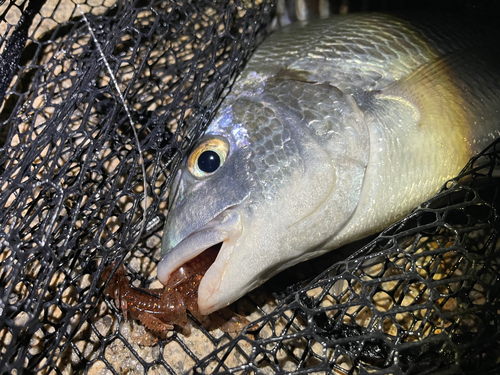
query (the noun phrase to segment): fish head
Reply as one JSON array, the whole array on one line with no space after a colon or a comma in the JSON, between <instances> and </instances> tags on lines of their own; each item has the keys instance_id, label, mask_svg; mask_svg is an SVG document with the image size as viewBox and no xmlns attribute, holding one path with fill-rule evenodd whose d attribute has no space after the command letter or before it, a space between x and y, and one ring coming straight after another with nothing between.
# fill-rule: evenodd
<instances>
[{"instance_id":1,"label":"fish head","mask_svg":"<svg viewBox=\"0 0 500 375\"><path fill-rule=\"evenodd\" d=\"M158 266L158 278L164 285L168 284L170 276L176 269L214 245L221 244L217 258L202 277L198 292L198 306L201 314L208 314L229 304L285 268L321 253L333 234L348 220L355 208L366 164L367 134L357 135L360 119L350 103L338 89L294 82L269 84L265 93L241 95L220 110L218 115L181 165L171 189L171 203L165 227L162 248L163 257ZM305 115L308 104L317 109L318 101L335 101L327 119L323 118L318 122L315 116L324 117L321 113ZM337 124L335 129L320 128L326 120ZM300 97L308 97L307 103L301 102ZM332 157L331 147L337 148ZM215 160L212 166L209 159Z\"/></svg>"}]
</instances>

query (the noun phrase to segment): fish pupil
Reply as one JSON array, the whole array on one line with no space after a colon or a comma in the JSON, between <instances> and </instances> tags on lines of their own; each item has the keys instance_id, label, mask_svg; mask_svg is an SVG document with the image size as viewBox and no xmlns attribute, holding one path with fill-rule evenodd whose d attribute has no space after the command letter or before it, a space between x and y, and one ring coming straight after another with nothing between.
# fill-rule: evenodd
<instances>
[{"instance_id":1,"label":"fish pupil","mask_svg":"<svg viewBox=\"0 0 500 375\"><path fill-rule=\"evenodd\" d=\"M209 151L205 151L199 156L198 161L198 166L200 170L206 173L211 173L216 171L219 167L221 163L220 157L219 156L216 152L208 150Z\"/></svg>"}]
</instances>

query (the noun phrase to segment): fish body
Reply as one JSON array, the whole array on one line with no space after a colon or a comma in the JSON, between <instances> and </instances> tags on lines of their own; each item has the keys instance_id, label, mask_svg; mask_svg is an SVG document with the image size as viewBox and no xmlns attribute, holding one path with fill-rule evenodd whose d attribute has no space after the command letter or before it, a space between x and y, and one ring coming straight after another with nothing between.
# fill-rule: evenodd
<instances>
[{"instance_id":1,"label":"fish body","mask_svg":"<svg viewBox=\"0 0 500 375\"><path fill-rule=\"evenodd\" d=\"M469 27L462 22L450 23L443 19L417 18L379 14L359 14L331 18L304 25L293 25L271 36L260 46L243 71L209 127L183 163L171 188L171 202L162 244L163 257L158 267L158 279L166 285L173 271L211 246L222 243L218 256L201 281L198 293L199 311L206 314L225 306L285 268L381 230L406 215L413 208L432 196L446 180L455 176L471 157L499 136L500 71L495 49L486 37L490 32Z\"/></svg>"}]
</instances>

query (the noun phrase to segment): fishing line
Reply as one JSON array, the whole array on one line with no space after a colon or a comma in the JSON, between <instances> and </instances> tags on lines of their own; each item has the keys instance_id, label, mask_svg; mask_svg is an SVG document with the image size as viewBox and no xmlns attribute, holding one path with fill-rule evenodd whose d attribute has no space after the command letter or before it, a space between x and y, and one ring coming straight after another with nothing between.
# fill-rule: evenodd
<instances>
[{"instance_id":1,"label":"fishing line","mask_svg":"<svg viewBox=\"0 0 500 375\"><path fill-rule=\"evenodd\" d=\"M104 54L100 44L94 33L90 23L79 4L72 0L81 14L84 21L88 28L94 42L105 65L106 69L124 108L134 136L137 144L137 148L143 176L143 184L144 194L142 222L139 232L130 248L133 249L137 244L144 230L146 225L147 201L147 182L146 177L145 162L139 138L132 118L124 97L120 90L118 83L108 62Z\"/></svg>"}]
</instances>

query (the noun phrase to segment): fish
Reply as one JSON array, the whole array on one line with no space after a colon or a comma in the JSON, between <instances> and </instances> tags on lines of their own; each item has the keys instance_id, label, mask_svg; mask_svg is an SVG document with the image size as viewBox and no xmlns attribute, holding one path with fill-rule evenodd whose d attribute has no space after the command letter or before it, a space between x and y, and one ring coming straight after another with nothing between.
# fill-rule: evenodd
<instances>
[{"instance_id":1,"label":"fish","mask_svg":"<svg viewBox=\"0 0 500 375\"><path fill-rule=\"evenodd\" d=\"M208 314L228 305L284 269L380 231L404 217L414 208L434 195L443 184L458 173L472 156L477 154L500 135L500 70L495 32L470 20L455 20L451 16L405 15L367 13L341 16L288 26L268 37L251 57L203 135L183 160L171 186L169 208L162 240L162 256L157 269L158 280L166 286L173 272L216 244L221 249L201 280L198 291L198 312Z\"/></svg>"}]
</instances>

